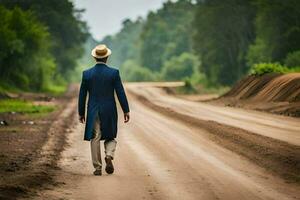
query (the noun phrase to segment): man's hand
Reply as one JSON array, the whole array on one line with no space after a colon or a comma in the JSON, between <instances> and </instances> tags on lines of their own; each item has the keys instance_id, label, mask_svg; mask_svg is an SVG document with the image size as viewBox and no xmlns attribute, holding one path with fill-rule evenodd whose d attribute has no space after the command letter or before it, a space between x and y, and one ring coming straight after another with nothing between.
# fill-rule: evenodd
<instances>
[{"instance_id":1,"label":"man's hand","mask_svg":"<svg viewBox=\"0 0 300 200\"><path fill-rule=\"evenodd\" d=\"M85 123L85 116L79 116L79 122L83 124Z\"/></svg>"},{"instance_id":2,"label":"man's hand","mask_svg":"<svg viewBox=\"0 0 300 200\"><path fill-rule=\"evenodd\" d=\"M130 116L129 111L128 113L124 113L124 123L125 123L129 122L130 118Z\"/></svg>"}]
</instances>

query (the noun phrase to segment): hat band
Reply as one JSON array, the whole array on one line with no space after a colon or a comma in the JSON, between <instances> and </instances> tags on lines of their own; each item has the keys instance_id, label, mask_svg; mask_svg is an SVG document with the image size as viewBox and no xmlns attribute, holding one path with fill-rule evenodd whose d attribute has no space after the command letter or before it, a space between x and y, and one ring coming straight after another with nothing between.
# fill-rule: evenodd
<instances>
[{"instance_id":1,"label":"hat band","mask_svg":"<svg viewBox=\"0 0 300 200\"><path fill-rule=\"evenodd\" d=\"M102 50L96 49L95 53L96 53L97 56L102 56L107 54L107 49Z\"/></svg>"}]
</instances>

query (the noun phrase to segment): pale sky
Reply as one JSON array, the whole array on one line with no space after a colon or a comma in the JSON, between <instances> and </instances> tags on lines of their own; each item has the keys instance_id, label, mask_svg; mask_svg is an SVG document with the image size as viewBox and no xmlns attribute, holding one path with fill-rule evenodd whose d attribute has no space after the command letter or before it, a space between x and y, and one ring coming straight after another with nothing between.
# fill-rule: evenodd
<instances>
[{"instance_id":1,"label":"pale sky","mask_svg":"<svg viewBox=\"0 0 300 200\"><path fill-rule=\"evenodd\" d=\"M135 19L139 16L145 17L150 10L156 10L161 7L166 0L73 0L76 7L80 9L82 8L87 9L83 15L83 20L87 21L89 27L92 34L97 40L101 40L104 36L116 33L120 30L122 22L125 18Z\"/></svg>"}]
</instances>

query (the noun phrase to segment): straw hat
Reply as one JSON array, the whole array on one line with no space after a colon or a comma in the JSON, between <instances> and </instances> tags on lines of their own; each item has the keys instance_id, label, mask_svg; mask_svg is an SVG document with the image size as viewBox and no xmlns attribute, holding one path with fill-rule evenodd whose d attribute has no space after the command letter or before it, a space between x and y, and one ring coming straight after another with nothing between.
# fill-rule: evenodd
<instances>
[{"instance_id":1,"label":"straw hat","mask_svg":"<svg viewBox=\"0 0 300 200\"><path fill-rule=\"evenodd\" d=\"M111 56L111 51L105 44L101 44L99 45L98 45L92 50L91 55L96 58L104 58L109 56L110 54Z\"/></svg>"}]
</instances>

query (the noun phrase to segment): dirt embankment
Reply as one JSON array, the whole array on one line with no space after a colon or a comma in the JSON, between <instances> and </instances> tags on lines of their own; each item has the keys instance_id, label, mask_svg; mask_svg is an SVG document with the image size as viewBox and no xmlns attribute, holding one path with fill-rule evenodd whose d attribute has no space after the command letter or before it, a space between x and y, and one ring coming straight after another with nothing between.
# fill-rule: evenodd
<instances>
[{"instance_id":1,"label":"dirt embankment","mask_svg":"<svg viewBox=\"0 0 300 200\"><path fill-rule=\"evenodd\" d=\"M256 76L252 75L245 78L240 81L228 92L226 94L215 100L211 101L212 103L223 104L227 106L240 107L259 110L264 111L296 117L300 117L300 73L291 73L282 75L278 74L268 74L261 76Z\"/></svg>"},{"instance_id":2,"label":"dirt embankment","mask_svg":"<svg viewBox=\"0 0 300 200\"><path fill-rule=\"evenodd\" d=\"M26 94L24 98L40 104L47 104L56 105L59 109L45 116L30 116L17 113L11 113L1 114L0 118L4 119L8 122L8 126L0 126L1 137L0 146L1 151L0 156L0 199L16 199L19 197L28 197L34 194L36 190L47 186L48 183L56 184L51 177L57 168L58 170L56 161L60 158L60 152L64 149L66 135L70 132L76 117L76 102L77 86L74 85L69 88L68 92L64 95L55 99L39 98L44 95L31 94Z\"/></svg>"}]
</instances>

